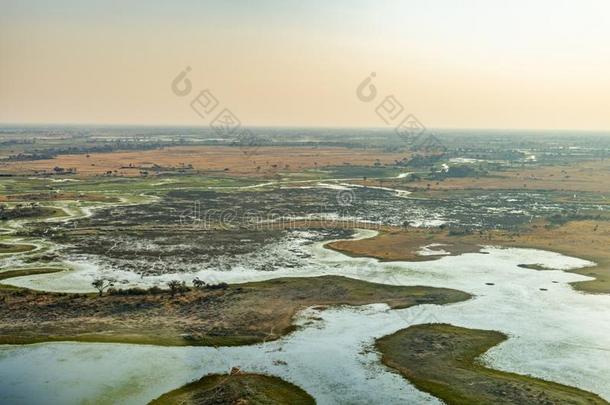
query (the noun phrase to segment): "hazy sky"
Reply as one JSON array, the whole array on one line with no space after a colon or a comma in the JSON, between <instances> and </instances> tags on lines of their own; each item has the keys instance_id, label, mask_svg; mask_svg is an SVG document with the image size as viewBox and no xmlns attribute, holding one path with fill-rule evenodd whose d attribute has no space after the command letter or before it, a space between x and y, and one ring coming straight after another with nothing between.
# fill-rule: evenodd
<instances>
[{"instance_id":1,"label":"hazy sky","mask_svg":"<svg viewBox=\"0 0 610 405\"><path fill-rule=\"evenodd\" d=\"M0 0L0 123L26 123L208 124L190 108L190 102L202 89L210 89L219 102L219 108L228 107L246 125L331 126L385 126L374 110L386 95L392 95L428 127L590 129L610 130L610 0L394 0L240 0L196 1ZM189 96L177 97L171 90L171 81L187 66L193 68L189 74L193 89ZM356 97L356 87L373 71L378 97L368 104Z\"/></svg>"}]
</instances>

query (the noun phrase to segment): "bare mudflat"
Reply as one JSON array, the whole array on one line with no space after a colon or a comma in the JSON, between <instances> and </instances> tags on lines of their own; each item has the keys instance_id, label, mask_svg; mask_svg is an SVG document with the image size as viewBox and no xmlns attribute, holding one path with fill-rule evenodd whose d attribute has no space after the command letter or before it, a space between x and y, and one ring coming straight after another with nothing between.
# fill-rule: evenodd
<instances>
[{"instance_id":1,"label":"bare mudflat","mask_svg":"<svg viewBox=\"0 0 610 405\"><path fill-rule=\"evenodd\" d=\"M468 240L450 236L449 232L436 229L420 228L408 228L406 229L398 229L382 232L373 238L354 240L344 240L327 243L327 247L351 256L363 256L374 257L386 261L424 261L435 260L447 255L458 255L466 253L480 252L481 246ZM442 251L442 254L433 254L425 255L421 254L422 249L434 244L432 250Z\"/></svg>"},{"instance_id":2,"label":"bare mudflat","mask_svg":"<svg viewBox=\"0 0 610 405\"><path fill-rule=\"evenodd\" d=\"M348 240L329 243L328 247L349 255L373 257L383 260L421 261L438 259L444 255L423 256L418 252L427 245L439 244L438 248L451 255L477 251L485 245L541 249L578 257L597 263L596 267L585 267L568 271L595 278L594 280L580 281L573 283L574 288L588 293L610 293L610 252L607 247L610 246L610 223L606 221L572 221L562 224L551 224L543 222L534 223L518 231L506 231L494 230L458 233L439 229L411 228L399 231L384 232L372 238L357 240ZM545 270L535 267L536 263L522 263L530 268Z\"/></svg>"}]
</instances>

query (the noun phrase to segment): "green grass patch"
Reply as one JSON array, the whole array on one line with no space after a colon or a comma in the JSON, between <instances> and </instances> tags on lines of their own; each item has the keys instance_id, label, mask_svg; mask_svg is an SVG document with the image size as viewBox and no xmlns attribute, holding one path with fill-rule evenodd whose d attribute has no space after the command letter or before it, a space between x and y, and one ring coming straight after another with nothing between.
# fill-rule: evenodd
<instances>
[{"instance_id":1,"label":"green grass patch","mask_svg":"<svg viewBox=\"0 0 610 405\"><path fill-rule=\"evenodd\" d=\"M33 250L37 247L35 245L25 244L14 244L0 243L0 254L17 253L27 252Z\"/></svg>"},{"instance_id":2,"label":"green grass patch","mask_svg":"<svg viewBox=\"0 0 610 405\"><path fill-rule=\"evenodd\" d=\"M528 376L491 369L480 363L477 358L487 351L508 338L500 332L492 331L468 329L446 324L425 324L412 326L377 340L377 347L383 355L382 359L385 364L398 371L418 388L439 398L449 405L494 404L608 404L605 400L592 393L572 387Z\"/></svg>"}]
</instances>

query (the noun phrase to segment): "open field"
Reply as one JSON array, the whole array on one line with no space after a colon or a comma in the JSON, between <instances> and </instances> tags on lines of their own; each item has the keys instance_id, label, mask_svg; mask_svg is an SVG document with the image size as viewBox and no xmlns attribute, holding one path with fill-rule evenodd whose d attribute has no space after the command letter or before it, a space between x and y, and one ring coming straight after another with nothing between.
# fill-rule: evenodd
<instances>
[{"instance_id":1,"label":"open field","mask_svg":"<svg viewBox=\"0 0 610 405\"><path fill-rule=\"evenodd\" d=\"M137 290L122 294L65 294L33 292L28 290L0 290L3 304L0 308L0 343L23 344L50 341L122 342L180 346L189 345L234 345L249 344L275 339L293 330L292 319L298 311L310 306L331 305L360 305L382 302L394 308L405 308L420 304L446 304L469 299L471 295L454 290L425 287L405 287L376 284L335 276L326 276L315 278L291 278L232 285L225 288L192 289L172 297L169 292L157 289L153 291Z\"/></svg>"},{"instance_id":2,"label":"open field","mask_svg":"<svg viewBox=\"0 0 610 405\"><path fill-rule=\"evenodd\" d=\"M598 396L579 389L522 375L495 370L480 364L478 357L494 346L508 338L499 332L467 329L445 324L424 324L412 326L377 340L377 347L383 355L382 360L387 366L395 369L417 387L441 399L450 405L491 404L608 404Z\"/></svg>"},{"instance_id":3,"label":"open field","mask_svg":"<svg viewBox=\"0 0 610 405\"><path fill-rule=\"evenodd\" d=\"M232 175L273 175L279 172L295 172L327 166L354 165L372 166L376 163L385 164L408 157L409 153L384 153L377 149L357 149L340 147L261 147L256 149L254 155L239 147L216 146L183 146L141 151L116 152L66 155L60 155L52 159L0 163L0 173L17 174L54 173L54 167L75 168L77 176L86 176L103 175L109 172L124 176L141 176L140 170L154 174L156 165L160 171L198 171L228 173Z\"/></svg>"},{"instance_id":4,"label":"open field","mask_svg":"<svg viewBox=\"0 0 610 405\"><path fill-rule=\"evenodd\" d=\"M403 188L411 190L431 191L446 190L476 190L480 189L493 190L533 190L580 191L610 194L610 159L606 159L562 164L546 165L539 164L534 166L530 165L522 167L509 167L501 171L490 171L489 173L476 176L464 177L446 177L442 181L427 179L416 181L408 181L408 179L397 179L384 181L384 186L388 187ZM373 185L379 185L375 180L359 181L360 184Z\"/></svg>"},{"instance_id":5,"label":"open field","mask_svg":"<svg viewBox=\"0 0 610 405\"><path fill-rule=\"evenodd\" d=\"M450 236L448 231L442 231L425 228L411 228L407 229L393 228L395 229L383 232L372 238L357 240L345 240L330 242L324 246L351 256L363 256L374 257L384 261L423 261L436 260L446 255L456 255L479 251L482 246ZM425 247L431 245L432 251L441 249L444 253L425 255L420 253Z\"/></svg>"},{"instance_id":6,"label":"open field","mask_svg":"<svg viewBox=\"0 0 610 405\"><path fill-rule=\"evenodd\" d=\"M275 377L255 374L239 373L228 375L210 375L164 395L152 401L148 405L172 405L176 404L191 405L232 404L251 405L259 404L272 405L312 405L316 402L310 395L298 387Z\"/></svg>"},{"instance_id":7,"label":"open field","mask_svg":"<svg viewBox=\"0 0 610 405\"><path fill-rule=\"evenodd\" d=\"M573 286L578 290L591 293L610 293L610 233L610 221L573 221L560 225L552 225L539 222L531 225L519 232L493 231L477 232L451 236L450 231L436 229L416 228L405 230L381 233L374 238L352 241L342 241L330 243L327 246L347 254L374 257L384 260L433 260L443 256L422 256L417 253L423 246L433 244L442 244L438 247L453 254L479 250L481 246L489 245L509 247L534 248L556 252L588 260L598 264L594 267L588 267L569 271L595 278L594 280L574 282ZM534 265L537 263L522 263L526 265Z\"/></svg>"}]
</instances>

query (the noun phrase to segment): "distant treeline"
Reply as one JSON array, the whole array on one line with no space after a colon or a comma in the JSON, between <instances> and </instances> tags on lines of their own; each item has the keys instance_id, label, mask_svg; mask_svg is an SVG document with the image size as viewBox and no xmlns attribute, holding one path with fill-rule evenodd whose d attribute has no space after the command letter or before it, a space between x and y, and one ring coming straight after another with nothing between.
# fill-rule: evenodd
<instances>
[{"instance_id":1,"label":"distant treeline","mask_svg":"<svg viewBox=\"0 0 610 405\"><path fill-rule=\"evenodd\" d=\"M147 150L156 149L169 146L175 146L180 143L174 142L159 142L145 143L123 142L120 141L101 145L89 146L76 146L54 147L42 150L35 150L31 152L20 153L8 156L7 158L2 159L2 161L25 161L51 159L59 155L87 154L92 153L105 153L117 151L140 150Z\"/></svg>"},{"instance_id":2,"label":"distant treeline","mask_svg":"<svg viewBox=\"0 0 610 405\"><path fill-rule=\"evenodd\" d=\"M237 141L229 139L198 142L187 142L183 139L178 139L174 141L137 142L129 141L119 141L93 145L72 146L52 147L14 154L0 160L1 161L28 161L52 159L59 155L89 154L92 153L106 153L118 151L139 151L159 149L165 147L202 144L222 146L247 147L273 146L296 147L331 147L362 148L364 145L353 142L335 142L331 141L319 142L302 141L294 142L277 142L249 140L245 145ZM33 142L23 142L26 143L35 143Z\"/></svg>"},{"instance_id":3,"label":"distant treeline","mask_svg":"<svg viewBox=\"0 0 610 405\"><path fill-rule=\"evenodd\" d=\"M3 146L18 145L31 144L35 144L37 140L33 139L7 139L9 140L4 140L0 141L0 147Z\"/></svg>"}]
</instances>

